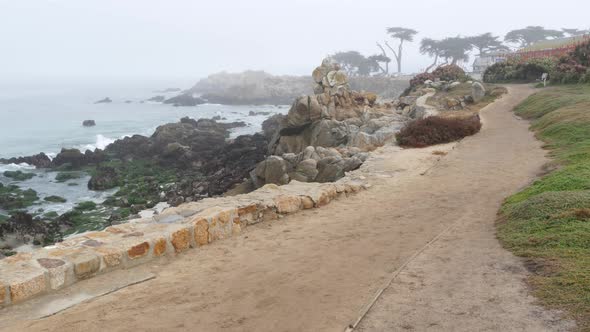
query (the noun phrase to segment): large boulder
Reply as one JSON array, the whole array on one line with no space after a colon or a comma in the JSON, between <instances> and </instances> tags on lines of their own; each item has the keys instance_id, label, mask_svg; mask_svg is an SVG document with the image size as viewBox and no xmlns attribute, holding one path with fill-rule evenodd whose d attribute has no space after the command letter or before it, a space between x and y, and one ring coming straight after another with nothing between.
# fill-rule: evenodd
<instances>
[{"instance_id":1,"label":"large boulder","mask_svg":"<svg viewBox=\"0 0 590 332\"><path fill-rule=\"evenodd\" d=\"M130 137L126 137L117 140L113 143L108 145L105 149L105 153L112 155L124 160L128 160L138 158L149 158L152 156L152 152L153 142L147 137L140 135L134 135Z\"/></svg>"},{"instance_id":2,"label":"large boulder","mask_svg":"<svg viewBox=\"0 0 590 332\"><path fill-rule=\"evenodd\" d=\"M306 159L297 164L295 171L290 174L290 178L302 182L310 182L314 181L317 176L319 172L317 169L317 161L314 159Z\"/></svg>"},{"instance_id":3,"label":"large boulder","mask_svg":"<svg viewBox=\"0 0 590 332\"><path fill-rule=\"evenodd\" d=\"M272 183L272 184L283 185L288 183L290 179L287 172L287 162L282 158L278 156L270 156L265 160L257 165L252 175L252 179L257 187L261 187L262 185Z\"/></svg>"},{"instance_id":4,"label":"large boulder","mask_svg":"<svg viewBox=\"0 0 590 332\"><path fill-rule=\"evenodd\" d=\"M285 115L279 114L275 114L265 120L262 124L262 131L265 136L269 141L273 139L279 132L281 128L284 124L286 118Z\"/></svg>"},{"instance_id":5,"label":"large boulder","mask_svg":"<svg viewBox=\"0 0 590 332\"><path fill-rule=\"evenodd\" d=\"M91 178L88 183L88 189L93 190L105 190L113 188L118 186L118 175L115 169L111 167L106 166L102 166L97 168L95 174Z\"/></svg>"},{"instance_id":6,"label":"large boulder","mask_svg":"<svg viewBox=\"0 0 590 332\"><path fill-rule=\"evenodd\" d=\"M298 97L280 125L279 135L272 138L269 150L270 154L281 155L288 153L300 154L307 146L322 147L349 147L355 142L361 143L361 147L369 150L382 145L393 138L392 131L399 129L403 116L394 114L391 103L387 106L376 104L377 96L371 93L351 91L346 74L340 70L339 65L328 58L324 60L320 66L313 71L312 78L316 84L315 95ZM363 131L368 136L372 136L379 132L378 137L368 137L371 142L367 144L365 139L350 140L365 126L372 129ZM383 126L392 128L379 131ZM383 117L385 120L372 120Z\"/></svg>"},{"instance_id":7,"label":"large boulder","mask_svg":"<svg viewBox=\"0 0 590 332\"><path fill-rule=\"evenodd\" d=\"M164 151L169 144L176 143L188 147L194 154L201 154L203 158L207 157L217 148L224 146L225 140L229 133L225 126L218 123L212 120L204 119L194 120L190 119L176 123L171 123L159 126L151 137L154 146L157 151Z\"/></svg>"},{"instance_id":8,"label":"large boulder","mask_svg":"<svg viewBox=\"0 0 590 332\"><path fill-rule=\"evenodd\" d=\"M482 83L478 82L474 82L472 85L471 92L472 97L475 102L479 102L480 101L484 98L486 94L486 90Z\"/></svg>"},{"instance_id":9,"label":"large boulder","mask_svg":"<svg viewBox=\"0 0 590 332\"><path fill-rule=\"evenodd\" d=\"M340 157L334 156L329 157L322 158L318 163L318 174L316 177L315 181L320 183L327 182L331 182L335 181L340 178L344 177L345 173L344 168L344 160Z\"/></svg>"},{"instance_id":10,"label":"large boulder","mask_svg":"<svg viewBox=\"0 0 590 332\"><path fill-rule=\"evenodd\" d=\"M185 146L177 142L173 142L166 145L162 151L162 155L164 158L168 158L172 159L179 158L189 151L191 149L187 146Z\"/></svg>"},{"instance_id":11,"label":"large boulder","mask_svg":"<svg viewBox=\"0 0 590 332\"><path fill-rule=\"evenodd\" d=\"M347 158L343 158L339 156L327 156L319 161L317 164L318 173L315 179L315 182L333 182L345 176L345 173L356 169L362 165L362 160L356 157Z\"/></svg>"},{"instance_id":12,"label":"large boulder","mask_svg":"<svg viewBox=\"0 0 590 332\"><path fill-rule=\"evenodd\" d=\"M314 121L320 120L322 113L322 109L317 99L313 96L305 96L297 99L294 103L289 112L287 116L287 126L292 128L296 128L305 126L310 124Z\"/></svg>"},{"instance_id":13,"label":"large boulder","mask_svg":"<svg viewBox=\"0 0 590 332\"><path fill-rule=\"evenodd\" d=\"M79 168L96 162L101 161L100 154L95 155L93 152L87 150L85 154L79 151L81 150L76 149L61 149L61 152L56 155L52 162L52 166L57 167Z\"/></svg>"}]
</instances>

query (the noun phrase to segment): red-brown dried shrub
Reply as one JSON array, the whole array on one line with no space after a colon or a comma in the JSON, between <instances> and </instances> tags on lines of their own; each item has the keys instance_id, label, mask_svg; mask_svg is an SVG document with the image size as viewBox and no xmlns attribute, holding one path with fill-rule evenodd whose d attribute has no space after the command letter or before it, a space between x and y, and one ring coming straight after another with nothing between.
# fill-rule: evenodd
<instances>
[{"instance_id":1,"label":"red-brown dried shrub","mask_svg":"<svg viewBox=\"0 0 590 332\"><path fill-rule=\"evenodd\" d=\"M396 136L399 145L405 147L426 147L432 145L452 142L474 134L480 131L481 127L481 123L478 115L466 118L446 118L434 116L423 119L410 122L404 126Z\"/></svg>"},{"instance_id":2,"label":"red-brown dried shrub","mask_svg":"<svg viewBox=\"0 0 590 332\"><path fill-rule=\"evenodd\" d=\"M432 73L435 77L443 81L462 81L467 79L467 76L464 70L460 67L456 65L445 65L439 67L435 69Z\"/></svg>"},{"instance_id":3,"label":"red-brown dried shrub","mask_svg":"<svg viewBox=\"0 0 590 332\"><path fill-rule=\"evenodd\" d=\"M421 85L423 85L425 81L430 80L430 81L434 81L436 78L433 74L429 73L423 73L416 75L414 78L410 80L410 87L413 87L411 88Z\"/></svg>"}]
</instances>

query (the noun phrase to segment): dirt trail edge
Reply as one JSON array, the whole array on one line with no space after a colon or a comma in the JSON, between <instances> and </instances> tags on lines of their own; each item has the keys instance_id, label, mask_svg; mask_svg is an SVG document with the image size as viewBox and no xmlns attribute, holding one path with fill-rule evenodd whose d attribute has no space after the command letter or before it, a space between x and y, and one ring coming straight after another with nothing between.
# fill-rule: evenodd
<instances>
[{"instance_id":1,"label":"dirt trail edge","mask_svg":"<svg viewBox=\"0 0 590 332\"><path fill-rule=\"evenodd\" d=\"M448 199L460 199L466 207L463 214L431 244L407 264L395 277L371 308L354 331L399 331L403 330L430 331L567 331L575 327L575 322L560 320L560 313L549 311L537 306L524 281L528 273L520 260L502 248L495 235L494 221L502 200L526 184L533 177L545 160L540 144L527 129L530 123L515 118L510 111L533 91L525 86L509 86L509 95L483 110L481 115L485 126L481 133L463 142L458 150L431 172L428 177L437 186L451 194ZM472 193L468 199L458 193L465 190ZM472 190L465 187L470 181ZM460 187L451 189L454 184Z\"/></svg>"},{"instance_id":2,"label":"dirt trail edge","mask_svg":"<svg viewBox=\"0 0 590 332\"><path fill-rule=\"evenodd\" d=\"M335 201L327 206L251 227L239 237L187 252L176 259L156 261L128 271L139 273L153 273L156 278L80 304L47 318L35 319L33 305L12 307L0 312L0 329L11 331L341 331L358 316L360 310L373 299L375 292L411 257L416 256L400 273L359 326L360 330L428 330L479 331L483 330L532 331L557 330L569 327L568 323L558 323L558 315L535 306L524 282L526 272L519 260L501 248L494 236L494 220L502 199L528 183L546 160L539 144L528 130L528 124L515 118L510 110L533 91L529 87L513 86L507 95L483 111L484 128L481 133L458 144L407 150L391 147L380 148L362 170L373 187L355 196ZM78 296L85 286L82 281L77 287L63 292L63 296ZM420 254L414 255L450 226L451 230ZM443 159L431 153L436 150L450 151ZM91 282L109 282L99 275Z\"/></svg>"}]
</instances>

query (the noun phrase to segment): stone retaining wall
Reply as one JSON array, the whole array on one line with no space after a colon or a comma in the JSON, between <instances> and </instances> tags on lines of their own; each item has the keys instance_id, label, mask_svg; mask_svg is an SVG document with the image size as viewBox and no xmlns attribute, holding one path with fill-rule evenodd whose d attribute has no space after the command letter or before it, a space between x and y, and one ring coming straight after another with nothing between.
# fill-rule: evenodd
<instances>
[{"instance_id":1,"label":"stone retaining wall","mask_svg":"<svg viewBox=\"0 0 590 332\"><path fill-rule=\"evenodd\" d=\"M84 233L70 238L53 246L40 249L30 253L22 253L0 260L0 307L25 301L39 295L60 289L84 279L113 270L135 266L162 256L174 256L186 250L199 247L238 234L249 225L278 218L282 215L294 213L300 210L322 207L339 196L346 196L367 188L362 176L355 178L350 175L334 183L305 183L294 181L285 186L267 185L249 194L230 197L209 198L198 202L184 204L175 208L170 208L152 218L132 220L128 223L109 227L102 231Z\"/></svg>"}]
</instances>

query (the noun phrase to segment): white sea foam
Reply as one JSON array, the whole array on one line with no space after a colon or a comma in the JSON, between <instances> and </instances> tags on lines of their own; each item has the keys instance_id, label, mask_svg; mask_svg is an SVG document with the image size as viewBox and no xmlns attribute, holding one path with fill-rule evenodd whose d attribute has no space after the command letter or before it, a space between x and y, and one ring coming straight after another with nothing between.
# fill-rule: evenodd
<instances>
[{"instance_id":1,"label":"white sea foam","mask_svg":"<svg viewBox=\"0 0 590 332\"><path fill-rule=\"evenodd\" d=\"M15 171L19 170L23 171L24 170L33 170L37 167L28 164L26 163L14 164L16 163L13 163L9 164L0 164L0 172L9 171Z\"/></svg>"},{"instance_id":2,"label":"white sea foam","mask_svg":"<svg viewBox=\"0 0 590 332\"><path fill-rule=\"evenodd\" d=\"M89 144L81 145L77 148L81 151L84 151L89 150L94 151L95 149L99 149L103 150L110 144L114 143L117 139L121 139L126 137L130 137L132 135L124 135L118 138L110 138L105 136L101 134L97 134L99 135L96 135L96 140L94 144Z\"/></svg>"}]
</instances>

